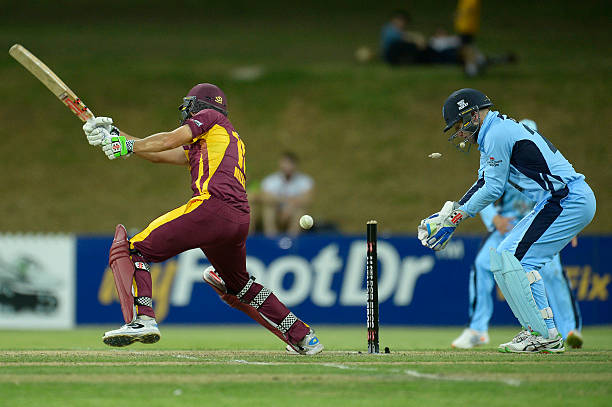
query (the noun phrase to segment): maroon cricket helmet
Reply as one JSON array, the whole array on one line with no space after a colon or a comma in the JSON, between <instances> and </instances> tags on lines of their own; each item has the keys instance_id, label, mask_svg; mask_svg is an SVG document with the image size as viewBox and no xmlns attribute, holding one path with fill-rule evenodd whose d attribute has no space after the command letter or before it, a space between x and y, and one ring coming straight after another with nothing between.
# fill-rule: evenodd
<instances>
[{"instance_id":1,"label":"maroon cricket helmet","mask_svg":"<svg viewBox=\"0 0 612 407\"><path fill-rule=\"evenodd\" d=\"M189 92L187 96L196 96L196 98L221 110L227 114L227 102L226 97L224 93L220 88L213 84L207 83L202 83L193 87Z\"/></svg>"},{"instance_id":2,"label":"maroon cricket helmet","mask_svg":"<svg viewBox=\"0 0 612 407\"><path fill-rule=\"evenodd\" d=\"M202 83L196 85L190 90L185 98L183 98L183 102L179 108L181 116L181 123L184 123L185 120L198 112L205 109L212 109L217 111L226 116L228 115L226 97L224 93L220 88L213 84L207 83Z\"/></svg>"}]
</instances>

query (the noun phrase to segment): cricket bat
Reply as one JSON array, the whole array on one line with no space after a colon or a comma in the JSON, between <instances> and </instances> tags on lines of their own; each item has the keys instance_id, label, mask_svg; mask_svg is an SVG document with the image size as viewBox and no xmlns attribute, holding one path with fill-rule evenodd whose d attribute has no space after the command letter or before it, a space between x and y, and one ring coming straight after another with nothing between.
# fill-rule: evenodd
<instances>
[{"instance_id":1,"label":"cricket bat","mask_svg":"<svg viewBox=\"0 0 612 407\"><path fill-rule=\"evenodd\" d=\"M40 81L59 99L78 117L84 122L95 117L91 111L75 93L46 65L20 44L15 44L9 49L9 54L15 59Z\"/></svg>"}]
</instances>

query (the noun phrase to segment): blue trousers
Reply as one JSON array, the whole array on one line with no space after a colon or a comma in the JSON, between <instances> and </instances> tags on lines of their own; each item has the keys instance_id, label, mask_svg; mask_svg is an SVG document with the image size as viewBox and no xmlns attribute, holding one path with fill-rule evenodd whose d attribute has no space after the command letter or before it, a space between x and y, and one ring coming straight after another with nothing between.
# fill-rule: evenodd
<instances>
[{"instance_id":1,"label":"blue trousers","mask_svg":"<svg viewBox=\"0 0 612 407\"><path fill-rule=\"evenodd\" d=\"M497 248L506 236L496 231L486 237L477 255L470 273L469 284L469 293L470 303L469 314L470 318L469 328L479 331L487 331L494 308L493 293L495 286L493 275L490 270L490 248ZM569 282L564 273L561 264L560 257L558 254L540 270L546 289L547 296L554 315L554 321L560 333L565 339L571 330L581 330L581 317L578 303L573 296Z\"/></svg>"},{"instance_id":2,"label":"blue trousers","mask_svg":"<svg viewBox=\"0 0 612 407\"><path fill-rule=\"evenodd\" d=\"M585 227L590 223L594 216L596 208L596 202L594 194L586 182L581 178L568 184L564 191L558 191L550 197L539 202L530 213L523 218L506 236L497 248L498 254L507 251L514 255L520 262L525 272L539 271L548 263ZM543 279L531 284L531 291L536 304L539 309L544 309L550 306ZM549 318L544 320L549 329L556 328L553 318Z\"/></svg>"}]
</instances>

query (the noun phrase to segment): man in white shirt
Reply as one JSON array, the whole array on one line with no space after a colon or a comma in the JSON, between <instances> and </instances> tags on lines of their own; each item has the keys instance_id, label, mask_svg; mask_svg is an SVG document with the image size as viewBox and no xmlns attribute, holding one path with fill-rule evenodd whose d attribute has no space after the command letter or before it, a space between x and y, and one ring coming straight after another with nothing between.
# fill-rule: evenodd
<instances>
[{"instance_id":1,"label":"man in white shirt","mask_svg":"<svg viewBox=\"0 0 612 407\"><path fill-rule=\"evenodd\" d=\"M269 175L262 181L263 225L265 235L273 236L279 233L285 233L294 236L300 232L299 223L299 218L305 214L312 200L314 184L312 178L307 175L297 171L298 159L293 152L284 152L279 161L279 171Z\"/></svg>"}]
</instances>

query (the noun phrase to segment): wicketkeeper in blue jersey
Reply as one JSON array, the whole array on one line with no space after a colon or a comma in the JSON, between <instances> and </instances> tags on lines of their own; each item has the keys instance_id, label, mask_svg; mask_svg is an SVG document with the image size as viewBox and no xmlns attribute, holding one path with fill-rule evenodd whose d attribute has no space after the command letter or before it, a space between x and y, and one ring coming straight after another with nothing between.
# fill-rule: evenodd
<instances>
[{"instance_id":1,"label":"wicketkeeper in blue jersey","mask_svg":"<svg viewBox=\"0 0 612 407\"><path fill-rule=\"evenodd\" d=\"M492 295L495 284L494 278L490 268L490 250L498 247L512 228L533 209L534 203L527 198L512 186L508 184L501 198L483 209L480 213L480 217L489 232L483 240L475 259L470 270L469 281L469 324L451 344L453 348L468 349L489 343L488 328L493 312L493 300ZM551 262L547 263L540 271L545 284L549 302L557 328L565 340L566 344L572 347L581 347L583 342L581 331L581 318L579 305L572 293L570 284L562 268L560 256L556 254ZM524 119L519 122L537 131L537 124L531 120ZM578 242L574 239L572 245Z\"/></svg>"},{"instance_id":2,"label":"wicketkeeper in blue jersey","mask_svg":"<svg viewBox=\"0 0 612 407\"><path fill-rule=\"evenodd\" d=\"M537 202L533 210L512 228L497 248L490 251L490 266L496 282L522 327L521 331L511 341L498 345L501 352L526 353L542 352L551 353L563 352L565 348L563 339L556 326L540 271L575 236L590 223L595 214L596 200L583 175L578 173L553 144L533 129L491 109L493 102L479 90L465 88L452 93L443 104L443 115L446 125L444 131L454 129L449 139L461 151L468 152L472 145L477 145L480 152L480 164L477 181L458 202L446 202L440 211L423 220L418 228L418 237L424 245L435 250L443 249L462 220L475 215L500 198L509 185L521 192L530 200Z\"/></svg>"}]
</instances>

